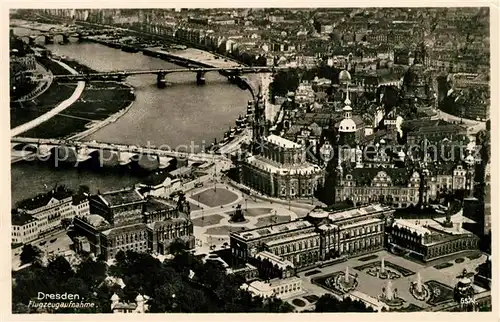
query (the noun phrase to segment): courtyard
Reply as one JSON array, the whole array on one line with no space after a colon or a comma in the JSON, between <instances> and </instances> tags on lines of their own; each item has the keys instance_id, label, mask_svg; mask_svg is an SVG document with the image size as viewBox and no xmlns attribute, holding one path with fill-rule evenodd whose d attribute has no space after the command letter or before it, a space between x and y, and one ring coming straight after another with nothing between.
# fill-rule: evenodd
<instances>
[{"instance_id":1,"label":"courtyard","mask_svg":"<svg viewBox=\"0 0 500 322\"><path fill-rule=\"evenodd\" d=\"M471 259L466 258L459 263L455 263L452 267L438 270L432 266L419 263L402 258L385 251L381 251L362 257L349 259L345 262L326 267L314 269L309 275L309 270L298 274L303 280L303 286L308 295L320 296L325 293L331 293L341 297L350 291L340 288L338 280L343 280L346 271L349 272L350 280L355 276L357 283L353 290L363 293L374 299L381 300L386 295L388 287L391 293L402 305L393 311L413 311L419 308L424 309L438 305L453 299L453 290L459 276L465 268L468 272L474 271L477 266L485 260L485 255ZM411 293L410 289L418 279L430 293L428 297L422 300L416 299ZM385 268L397 274L394 279L384 278L376 274L368 274L371 268L380 267L383 260ZM475 285L474 287L477 293L485 290Z\"/></svg>"}]
</instances>

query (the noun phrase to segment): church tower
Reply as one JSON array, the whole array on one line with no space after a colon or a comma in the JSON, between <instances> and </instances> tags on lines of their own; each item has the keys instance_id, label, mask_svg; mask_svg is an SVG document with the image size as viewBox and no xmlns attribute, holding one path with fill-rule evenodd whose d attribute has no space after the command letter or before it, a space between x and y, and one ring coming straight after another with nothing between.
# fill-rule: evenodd
<instances>
[{"instance_id":1,"label":"church tower","mask_svg":"<svg viewBox=\"0 0 500 322\"><path fill-rule=\"evenodd\" d=\"M263 140L267 134L264 98L263 100L262 88L259 84L259 91L256 98L254 102L255 107L254 112L254 119L252 131L252 150L253 154L260 154L262 146L261 145Z\"/></svg>"},{"instance_id":2,"label":"church tower","mask_svg":"<svg viewBox=\"0 0 500 322\"><path fill-rule=\"evenodd\" d=\"M352 117L352 110L351 105L350 107L351 102L349 98L349 90L347 87L347 94L346 99L344 102L345 105L343 109L344 119L340 122L339 129L339 145L349 146L351 148L355 148L356 142L356 125Z\"/></svg>"}]
</instances>

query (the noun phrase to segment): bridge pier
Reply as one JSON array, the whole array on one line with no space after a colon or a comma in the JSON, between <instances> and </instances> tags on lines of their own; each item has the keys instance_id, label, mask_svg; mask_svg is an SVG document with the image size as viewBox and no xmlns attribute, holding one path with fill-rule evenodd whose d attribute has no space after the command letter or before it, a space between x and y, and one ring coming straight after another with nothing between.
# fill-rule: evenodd
<instances>
[{"instance_id":1,"label":"bridge pier","mask_svg":"<svg viewBox=\"0 0 500 322\"><path fill-rule=\"evenodd\" d=\"M198 85L204 85L206 83L205 76L205 72L199 71L198 70L196 77L197 86Z\"/></svg>"},{"instance_id":2,"label":"bridge pier","mask_svg":"<svg viewBox=\"0 0 500 322\"><path fill-rule=\"evenodd\" d=\"M166 86L166 73L158 73L157 76L157 87L160 88L165 88Z\"/></svg>"}]
</instances>

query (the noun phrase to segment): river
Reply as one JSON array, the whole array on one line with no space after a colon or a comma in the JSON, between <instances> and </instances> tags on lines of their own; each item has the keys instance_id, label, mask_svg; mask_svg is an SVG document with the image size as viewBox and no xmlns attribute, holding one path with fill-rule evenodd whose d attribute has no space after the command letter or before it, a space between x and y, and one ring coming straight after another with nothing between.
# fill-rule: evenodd
<instances>
[{"instance_id":1,"label":"river","mask_svg":"<svg viewBox=\"0 0 500 322\"><path fill-rule=\"evenodd\" d=\"M141 145L167 145L173 148L190 144L201 145L204 140L208 146L215 138L220 139L225 131L234 126L234 122L238 115L246 113L246 103L251 97L250 92L242 90L235 85L230 84L226 78L214 72L206 74L206 85L197 87L195 73L174 73L167 76L168 87L164 89L157 89L155 75L145 75L129 77L127 81L134 86L136 93L136 100L130 111L118 120L99 130L85 139L114 143ZM94 192L98 189L104 190L126 186L139 180L128 176L107 175L78 171L71 169L50 169L42 166L19 163L13 165L11 173L12 183L12 202L32 196L57 183L76 188L81 184L88 185ZM66 56L99 71L142 69L180 68L177 66L159 59L146 56L141 53L130 53L93 43L73 43L66 45L47 45L54 54ZM15 33L20 34L17 27Z\"/></svg>"}]
</instances>

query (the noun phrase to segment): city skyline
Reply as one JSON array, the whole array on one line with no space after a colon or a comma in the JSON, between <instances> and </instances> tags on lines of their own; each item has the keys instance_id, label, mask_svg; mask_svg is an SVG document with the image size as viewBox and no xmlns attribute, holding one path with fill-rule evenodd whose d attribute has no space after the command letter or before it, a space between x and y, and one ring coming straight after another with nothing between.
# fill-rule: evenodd
<instances>
[{"instance_id":1,"label":"city skyline","mask_svg":"<svg viewBox=\"0 0 500 322\"><path fill-rule=\"evenodd\" d=\"M263 8L157 9L18 9L10 11L11 228L13 296L12 313L50 313L403 312L495 312L492 302L492 273L491 184L491 52L490 19L493 7Z\"/></svg>"}]
</instances>

